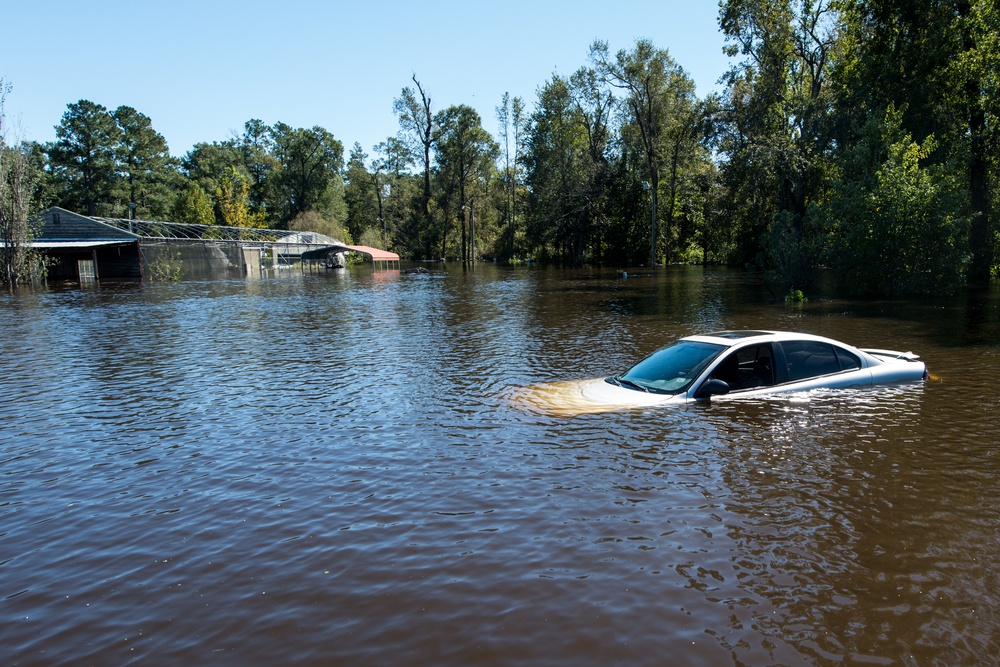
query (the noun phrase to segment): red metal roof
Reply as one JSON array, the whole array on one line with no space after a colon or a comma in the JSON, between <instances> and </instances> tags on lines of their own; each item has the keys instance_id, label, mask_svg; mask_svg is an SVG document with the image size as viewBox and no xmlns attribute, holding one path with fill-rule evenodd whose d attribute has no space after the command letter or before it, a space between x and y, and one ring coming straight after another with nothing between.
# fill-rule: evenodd
<instances>
[{"instance_id":1,"label":"red metal roof","mask_svg":"<svg viewBox=\"0 0 1000 667\"><path fill-rule=\"evenodd\" d=\"M346 249L369 255L373 261L393 261L397 262L401 259L398 254L383 250L367 246L354 245L356 246L344 246Z\"/></svg>"}]
</instances>

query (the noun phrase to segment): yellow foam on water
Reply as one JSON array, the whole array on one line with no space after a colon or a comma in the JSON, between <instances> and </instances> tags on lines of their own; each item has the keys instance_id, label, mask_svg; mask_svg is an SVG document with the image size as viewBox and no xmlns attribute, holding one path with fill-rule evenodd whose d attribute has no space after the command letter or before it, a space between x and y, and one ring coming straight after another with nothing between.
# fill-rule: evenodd
<instances>
[{"instance_id":1,"label":"yellow foam on water","mask_svg":"<svg viewBox=\"0 0 1000 667\"><path fill-rule=\"evenodd\" d=\"M583 388L589 384L604 381L599 378L592 378L535 384L519 389L511 396L515 405L526 410L560 417L608 412L635 406L598 403L588 399L583 394Z\"/></svg>"}]
</instances>

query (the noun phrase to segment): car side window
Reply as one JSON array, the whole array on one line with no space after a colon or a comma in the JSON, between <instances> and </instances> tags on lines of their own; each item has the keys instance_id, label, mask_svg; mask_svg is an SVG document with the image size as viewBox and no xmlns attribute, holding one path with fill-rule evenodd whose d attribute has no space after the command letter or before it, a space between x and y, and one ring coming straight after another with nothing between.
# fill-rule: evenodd
<instances>
[{"instance_id":1,"label":"car side window","mask_svg":"<svg viewBox=\"0 0 1000 667\"><path fill-rule=\"evenodd\" d=\"M729 354L720 363L712 373L710 378L724 380L734 391L774 385L774 374L773 357L770 343L742 348Z\"/></svg>"},{"instance_id":2,"label":"car side window","mask_svg":"<svg viewBox=\"0 0 1000 667\"><path fill-rule=\"evenodd\" d=\"M834 346L835 351L842 370L855 370L861 368L861 363L859 358L854 354L842 348Z\"/></svg>"},{"instance_id":3,"label":"car side window","mask_svg":"<svg viewBox=\"0 0 1000 667\"><path fill-rule=\"evenodd\" d=\"M788 381L796 381L836 373L842 370L838 355L833 346L827 343L812 341L786 341L781 344L787 365Z\"/></svg>"}]
</instances>

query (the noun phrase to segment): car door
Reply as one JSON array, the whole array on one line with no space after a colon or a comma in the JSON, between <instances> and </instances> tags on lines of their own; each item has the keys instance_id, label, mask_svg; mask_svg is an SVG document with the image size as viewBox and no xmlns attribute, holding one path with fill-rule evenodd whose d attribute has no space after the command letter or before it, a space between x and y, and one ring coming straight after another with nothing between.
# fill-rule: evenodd
<instances>
[{"instance_id":1,"label":"car door","mask_svg":"<svg viewBox=\"0 0 1000 667\"><path fill-rule=\"evenodd\" d=\"M789 340L777 344L780 359L778 380L781 384L781 390L806 390L816 388L837 388L867 386L871 386L871 373L864 368L860 358L851 351L824 341L804 340Z\"/></svg>"},{"instance_id":2,"label":"car door","mask_svg":"<svg viewBox=\"0 0 1000 667\"><path fill-rule=\"evenodd\" d=\"M739 393L769 390L776 382L773 346L770 342L750 345L742 346L728 352L708 375L706 380L717 379L724 381L730 387L730 393Z\"/></svg>"}]
</instances>

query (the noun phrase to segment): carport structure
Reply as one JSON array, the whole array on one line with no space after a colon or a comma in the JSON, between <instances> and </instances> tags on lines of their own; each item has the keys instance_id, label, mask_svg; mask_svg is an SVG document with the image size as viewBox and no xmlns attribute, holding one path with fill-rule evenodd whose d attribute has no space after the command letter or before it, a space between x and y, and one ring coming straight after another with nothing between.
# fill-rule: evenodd
<instances>
[{"instance_id":1,"label":"carport structure","mask_svg":"<svg viewBox=\"0 0 1000 667\"><path fill-rule=\"evenodd\" d=\"M371 258L374 267L386 269L399 268L400 258L398 254L368 246L356 245L348 245L337 242L322 248L312 249L301 254L302 261L327 261L331 256L349 252L354 252L366 255Z\"/></svg>"}]
</instances>

